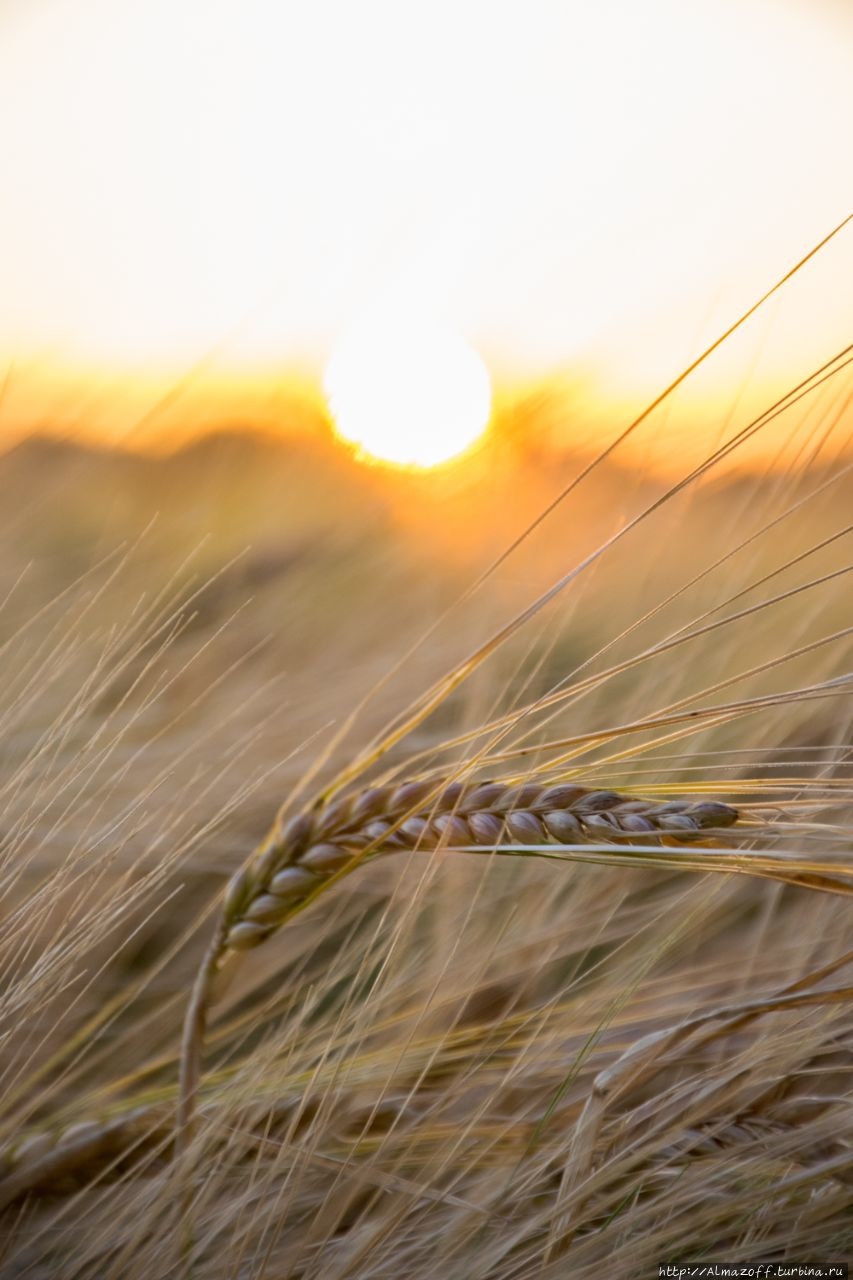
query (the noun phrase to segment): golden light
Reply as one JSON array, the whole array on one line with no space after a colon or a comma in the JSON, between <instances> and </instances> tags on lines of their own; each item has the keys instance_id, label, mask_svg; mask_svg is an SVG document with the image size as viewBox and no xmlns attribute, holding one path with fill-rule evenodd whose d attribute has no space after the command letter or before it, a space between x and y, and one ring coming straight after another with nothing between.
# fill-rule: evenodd
<instances>
[{"instance_id":1,"label":"golden light","mask_svg":"<svg viewBox=\"0 0 853 1280\"><path fill-rule=\"evenodd\" d=\"M486 420L487 377L463 343L431 331L403 339L399 317L461 316L506 387L583 381L600 428L661 388L843 215L850 203L849 167L837 163L839 124L853 112L853 6L836 0L648 0L542 0L494 6L486 0L437 0L428 6L403 6L391 0L274 5L265 0L86 0L0 3L0 119L16 122L3 135L4 187L0 215L0 449L10 431L65 415L73 431L122 440L144 418L148 437L166 442L195 415L184 396L203 390L212 406L223 380L241 378L254 401L268 407L293 370L315 390L317 368L351 317L382 297L383 332L372 334L355 373L336 355L329 379L339 430L382 457L428 464L464 448ZM837 287L853 265L852 231L819 256L737 340L745 376L779 393L845 343L851 324L852 291ZM713 422L740 374L719 359L709 369L701 408ZM176 413L149 412L166 397ZM577 442L574 412L564 439Z\"/></svg>"},{"instance_id":2,"label":"golden light","mask_svg":"<svg viewBox=\"0 0 853 1280\"><path fill-rule=\"evenodd\" d=\"M405 320L395 324L393 315L382 322L365 325L346 337L333 353L324 375L324 388L337 433L364 454L400 466L432 467L467 451L485 430L491 413L491 385L486 367L476 352L457 333L434 322Z\"/></svg>"}]
</instances>

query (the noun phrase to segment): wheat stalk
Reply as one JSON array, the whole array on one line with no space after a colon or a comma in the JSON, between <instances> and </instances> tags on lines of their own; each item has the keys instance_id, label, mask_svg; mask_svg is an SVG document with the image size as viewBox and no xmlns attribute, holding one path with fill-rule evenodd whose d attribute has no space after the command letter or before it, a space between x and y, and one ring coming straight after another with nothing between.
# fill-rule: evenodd
<instances>
[{"instance_id":1,"label":"wheat stalk","mask_svg":"<svg viewBox=\"0 0 853 1280\"><path fill-rule=\"evenodd\" d=\"M426 779L396 785L378 786L326 801L322 797L312 808L287 820L280 816L263 843L227 887L218 926L199 970L186 1016L182 1044L176 1151L185 1152L190 1137L212 981L224 956L257 947L331 883L343 877L368 858L396 851L432 850L439 847L482 850L546 845L617 844L635 841L677 843L694 840L738 822L739 812L726 804L704 800L657 801L569 784L449 781L442 784Z\"/></svg>"}]
</instances>

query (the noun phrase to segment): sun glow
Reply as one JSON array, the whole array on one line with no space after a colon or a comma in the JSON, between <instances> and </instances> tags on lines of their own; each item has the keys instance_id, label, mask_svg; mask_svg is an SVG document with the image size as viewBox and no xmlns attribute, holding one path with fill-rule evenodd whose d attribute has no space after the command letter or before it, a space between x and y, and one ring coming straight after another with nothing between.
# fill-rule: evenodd
<instances>
[{"instance_id":1,"label":"sun glow","mask_svg":"<svg viewBox=\"0 0 853 1280\"><path fill-rule=\"evenodd\" d=\"M12 434L46 423L96 438L169 442L204 422L279 418L281 430L292 430L291 406L277 399L291 372L317 396L322 365L353 317L388 320L370 338L355 374L337 354L328 378L339 432L385 458L428 465L465 447L487 417L488 379L467 347L401 320L449 317L484 356L504 388L569 387L561 439L576 444L582 416L596 419L596 439L637 402L648 400L843 216L850 204L850 167L837 163L839 129L853 111L853 5L839 0L603 0L599 5L576 0L442 0L414 7L383 0L272 4L265 0L86 0L12 0L0 5L0 121L4 177L0 216L0 449ZM739 368L713 358L697 405L712 432L740 376L776 396L846 342L853 322L853 290L838 287L853 265L853 227L816 258L730 346ZM221 385L239 381L252 399L233 412L237 391L222 400ZM586 387L583 414L573 389Z\"/></svg>"},{"instance_id":2,"label":"sun glow","mask_svg":"<svg viewBox=\"0 0 853 1280\"><path fill-rule=\"evenodd\" d=\"M485 430L491 413L491 389L488 371L477 353L455 332L434 322L389 319L363 326L346 337L332 354L324 378L324 388L337 433L365 454L394 465L430 467L455 457L470 448Z\"/></svg>"}]
</instances>

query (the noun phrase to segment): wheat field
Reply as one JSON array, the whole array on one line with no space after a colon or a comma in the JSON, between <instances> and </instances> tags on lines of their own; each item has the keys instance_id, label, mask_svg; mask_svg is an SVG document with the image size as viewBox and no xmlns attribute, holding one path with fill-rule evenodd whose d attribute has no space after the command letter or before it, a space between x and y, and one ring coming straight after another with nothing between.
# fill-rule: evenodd
<instances>
[{"instance_id":1,"label":"wheat field","mask_svg":"<svg viewBox=\"0 0 853 1280\"><path fill-rule=\"evenodd\" d=\"M684 1260L845 1260L853 1250L853 961L851 919L851 386L843 353L756 418L721 421L718 448L668 470L610 453L536 454L508 434L452 472L394 477L362 467L331 445L224 432L158 458L32 437L0 457L2 684L0 688L0 1274L5 1276L307 1280L655 1276L659 1265ZM740 448L773 428L776 454L763 466L739 467ZM652 457L660 425L653 414L641 424Z\"/></svg>"}]
</instances>

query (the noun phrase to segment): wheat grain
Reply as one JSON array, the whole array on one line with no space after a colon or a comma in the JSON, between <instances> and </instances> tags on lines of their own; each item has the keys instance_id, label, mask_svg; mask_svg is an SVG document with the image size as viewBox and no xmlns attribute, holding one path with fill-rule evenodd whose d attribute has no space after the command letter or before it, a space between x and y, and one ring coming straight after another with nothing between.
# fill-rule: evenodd
<instances>
[{"instance_id":1,"label":"wheat grain","mask_svg":"<svg viewBox=\"0 0 853 1280\"><path fill-rule=\"evenodd\" d=\"M332 877L346 873L366 857L402 850L586 843L611 844L640 839L646 842L694 840L714 830L731 826L738 820L738 810L719 802L680 800L665 803L572 785L514 784L491 781L467 786L456 781L439 788L434 782L420 781L393 787L371 788L276 824L254 858L232 881L225 895L223 949L246 950L261 944Z\"/></svg>"}]
</instances>

